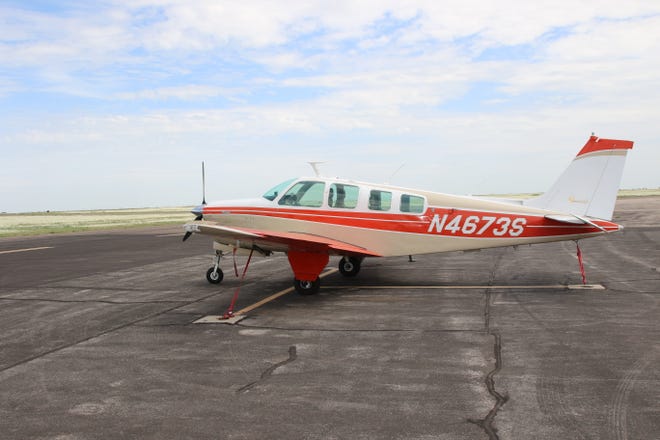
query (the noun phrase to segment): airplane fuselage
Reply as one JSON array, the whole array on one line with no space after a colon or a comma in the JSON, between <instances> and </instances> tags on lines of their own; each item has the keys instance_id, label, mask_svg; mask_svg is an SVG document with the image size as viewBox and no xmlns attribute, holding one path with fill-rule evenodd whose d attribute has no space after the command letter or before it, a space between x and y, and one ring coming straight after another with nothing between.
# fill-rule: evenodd
<instances>
[{"instance_id":1,"label":"airplane fuselage","mask_svg":"<svg viewBox=\"0 0 660 440\"><path fill-rule=\"evenodd\" d=\"M202 208L204 219L224 226L292 233L299 233L328 238L363 248L382 256L393 256L432 253L579 239L619 230L620 226L609 221L593 220L591 224L575 224L558 222L547 217L563 213L516 204L478 198L412 190L390 186L381 186L337 179L313 177L295 180L271 201L266 198L213 203ZM288 246L275 242L259 244L262 249L274 251L286 251ZM294 201L287 199L297 188L299 197ZM340 204L337 194L344 194Z\"/></svg>"}]
</instances>

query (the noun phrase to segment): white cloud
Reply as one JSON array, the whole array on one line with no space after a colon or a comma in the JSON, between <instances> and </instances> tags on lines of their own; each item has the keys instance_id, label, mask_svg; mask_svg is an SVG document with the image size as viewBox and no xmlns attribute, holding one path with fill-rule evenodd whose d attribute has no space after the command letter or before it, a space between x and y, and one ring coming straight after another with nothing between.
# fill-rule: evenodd
<instances>
[{"instance_id":1,"label":"white cloud","mask_svg":"<svg viewBox=\"0 0 660 440\"><path fill-rule=\"evenodd\" d=\"M407 163L393 182L459 192L542 190L556 175L593 129L599 136L636 139L626 178L631 186L656 185L660 154L657 150L660 89L660 6L655 2L584 1L576 2L471 1L294 1L283 3L247 0L240 2L143 1L106 3L98 10L80 2L58 13L42 13L21 9L0 8L0 69L0 106L7 117L0 121L0 146L8 173L36 166L46 182L55 187L65 169L69 188L75 187L76 169L95 170L103 160L102 179L95 180L92 170L79 175L86 183L75 189L76 207L91 205L100 192L110 200L132 199L130 185L151 166L161 171L150 173L149 195L156 205L188 201L181 190L202 158L220 164L215 183L225 191L217 196L236 196L226 180L248 193L295 173L309 173L304 160L331 158L329 168L346 177L384 180L403 162ZM26 92L36 105L15 102Z\"/></svg>"},{"instance_id":2,"label":"white cloud","mask_svg":"<svg viewBox=\"0 0 660 440\"><path fill-rule=\"evenodd\" d=\"M164 100L172 98L183 100L194 100L202 98L206 98L220 96L231 96L236 94L236 91L232 91L219 87L196 85L187 85L178 87L167 87L143 90L135 92L126 92L117 94L117 98L129 100Z\"/></svg>"}]
</instances>

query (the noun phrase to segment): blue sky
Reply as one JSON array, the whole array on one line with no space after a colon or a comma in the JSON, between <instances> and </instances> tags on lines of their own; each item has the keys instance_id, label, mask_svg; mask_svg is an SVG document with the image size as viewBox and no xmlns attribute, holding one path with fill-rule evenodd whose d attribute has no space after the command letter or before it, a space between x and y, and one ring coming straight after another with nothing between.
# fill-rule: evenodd
<instances>
[{"instance_id":1,"label":"blue sky","mask_svg":"<svg viewBox=\"0 0 660 440\"><path fill-rule=\"evenodd\" d=\"M660 187L660 4L656 1L444 1L290 1L286 3L248 0L239 2L159 0L117 1L4 1L0 5L0 212L193 205L201 200L200 161L206 161L208 199L256 196L285 178L312 173L306 161L322 160L325 174L461 194L545 191L591 134L636 141L623 178L624 188Z\"/></svg>"}]
</instances>

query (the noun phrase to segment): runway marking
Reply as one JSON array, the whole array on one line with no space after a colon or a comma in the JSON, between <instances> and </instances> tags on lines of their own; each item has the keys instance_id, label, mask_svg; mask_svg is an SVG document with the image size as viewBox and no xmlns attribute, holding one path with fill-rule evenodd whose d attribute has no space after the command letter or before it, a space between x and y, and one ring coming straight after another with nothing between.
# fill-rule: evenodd
<instances>
[{"instance_id":1,"label":"runway marking","mask_svg":"<svg viewBox=\"0 0 660 440\"><path fill-rule=\"evenodd\" d=\"M605 290L605 287L600 284L588 284L584 285L580 284L570 285L559 284L555 285L437 285L431 286L397 285L368 285L364 286L360 285L349 285L321 286L322 289L340 288L347 289L398 289L402 288L406 289L421 290L475 290L483 289L492 290L500 289L505 290L546 289L590 290Z\"/></svg>"},{"instance_id":2,"label":"runway marking","mask_svg":"<svg viewBox=\"0 0 660 440\"><path fill-rule=\"evenodd\" d=\"M0 254L5 254L16 253L32 251L47 249L51 249L54 247L49 246L47 247L39 247L31 248L19 249L3 251L0 251Z\"/></svg>"},{"instance_id":3,"label":"runway marking","mask_svg":"<svg viewBox=\"0 0 660 440\"><path fill-rule=\"evenodd\" d=\"M172 233L168 234L156 235L157 238L172 237L181 237L184 235L183 232L181 233Z\"/></svg>"}]
</instances>

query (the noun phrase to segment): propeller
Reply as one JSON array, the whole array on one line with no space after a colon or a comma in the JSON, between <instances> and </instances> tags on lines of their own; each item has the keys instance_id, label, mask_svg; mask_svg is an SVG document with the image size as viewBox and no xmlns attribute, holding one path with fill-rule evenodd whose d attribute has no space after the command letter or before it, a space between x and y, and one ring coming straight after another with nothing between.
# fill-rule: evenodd
<instances>
[{"instance_id":1,"label":"propeller","mask_svg":"<svg viewBox=\"0 0 660 440\"><path fill-rule=\"evenodd\" d=\"M202 160L202 181L203 197L202 204L194 208L191 213L196 215L195 221L203 220L203 209L206 204L205 195L205 170L204 163ZM192 231L187 231L184 236L182 241L186 241L193 233Z\"/></svg>"}]
</instances>

